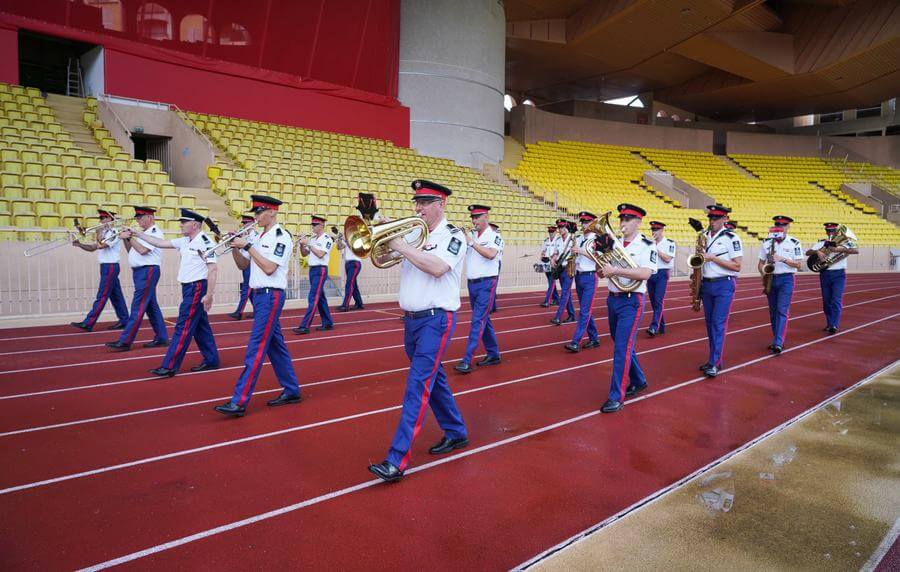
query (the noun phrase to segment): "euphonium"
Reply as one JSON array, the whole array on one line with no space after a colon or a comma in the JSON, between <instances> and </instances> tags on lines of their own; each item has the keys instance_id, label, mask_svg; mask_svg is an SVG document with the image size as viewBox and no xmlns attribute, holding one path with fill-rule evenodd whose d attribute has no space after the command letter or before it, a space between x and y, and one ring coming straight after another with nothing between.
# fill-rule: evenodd
<instances>
[{"instance_id":1,"label":"euphonium","mask_svg":"<svg viewBox=\"0 0 900 572\"><path fill-rule=\"evenodd\" d=\"M701 306L700 290L702 283L702 267L704 263L703 254L707 247L707 238L705 230L702 223L698 220L693 218L689 218L689 225L698 233L695 248L695 252L688 258L688 264L692 269L691 278L690 293L693 311L699 311Z\"/></svg>"},{"instance_id":2,"label":"euphonium","mask_svg":"<svg viewBox=\"0 0 900 572\"><path fill-rule=\"evenodd\" d=\"M377 224L370 223L358 216L351 216L346 219L344 226L344 236L348 246L355 255L361 258L369 257L375 267L380 268L389 268L401 262L404 257L389 247L390 240L400 237L404 238L411 233L419 231L410 244L415 248L419 249L424 246L428 238L429 233L427 225L424 220L417 216L408 217Z\"/></svg>"},{"instance_id":3,"label":"euphonium","mask_svg":"<svg viewBox=\"0 0 900 572\"><path fill-rule=\"evenodd\" d=\"M612 211L608 211L603 215L595 220L586 228L585 232L594 232L599 235L604 234L609 237L612 246L602 252L592 248L588 248L588 256L600 267L607 265L615 266L621 268L637 268L637 265L628 253L608 222ZM638 288L643 281L617 276L611 276L607 278L622 292L631 292Z\"/></svg>"},{"instance_id":4,"label":"euphonium","mask_svg":"<svg viewBox=\"0 0 900 572\"><path fill-rule=\"evenodd\" d=\"M833 252L826 255L823 261L819 259L817 254L813 254L808 258L807 263L808 268L815 272L821 272L827 269L834 264L847 257L848 253L837 253ZM835 234L829 242L833 242L835 246L853 248L857 239L856 235L845 225L840 225L836 230ZM825 252L826 246L819 250Z\"/></svg>"}]
</instances>

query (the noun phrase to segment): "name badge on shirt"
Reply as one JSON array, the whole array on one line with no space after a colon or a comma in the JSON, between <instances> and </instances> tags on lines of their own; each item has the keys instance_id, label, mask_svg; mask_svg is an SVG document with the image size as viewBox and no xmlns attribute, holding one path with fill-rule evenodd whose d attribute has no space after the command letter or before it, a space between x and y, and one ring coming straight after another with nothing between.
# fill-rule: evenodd
<instances>
[{"instance_id":1,"label":"name badge on shirt","mask_svg":"<svg viewBox=\"0 0 900 572\"><path fill-rule=\"evenodd\" d=\"M447 250L451 253L455 255L459 253L461 246L461 241L456 238L452 238L448 246Z\"/></svg>"}]
</instances>

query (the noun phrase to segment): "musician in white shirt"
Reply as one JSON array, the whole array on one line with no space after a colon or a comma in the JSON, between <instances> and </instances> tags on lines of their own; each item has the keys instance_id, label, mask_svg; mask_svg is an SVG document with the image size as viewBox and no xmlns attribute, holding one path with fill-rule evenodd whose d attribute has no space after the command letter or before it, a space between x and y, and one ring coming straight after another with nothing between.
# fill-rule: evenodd
<instances>
[{"instance_id":1,"label":"musician in white shirt","mask_svg":"<svg viewBox=\"0 0 900 572\"><path fill-rule=\"evenodd\" d=\"M308 306L299 326L293 330L296 334L309 334L309 328L317 310L321 314L322 324L316 328L320 331L332 330L334 327L325 292L325 284L328 278L328 265L330 252L334 244L334 238L324 232L326 220L324 216L312 215L311 220L312 235L302 237L299 242L301 255L308 257L310 289L308 295Z\"/></svg>"},{"instance_id":2,"label":"musician in white shirt","mask_svg":"<svg viewBox=\"0 0 900 572\"><path fill-rule=\"evenodd\" d=\"M677 247L674 241L665 237L665 223L660 221L651 221L650 225L658 256L657 272L647 281L648 295L653 311L653 315L650 324L647 329L647 334L652 337L658 334L665 334L666 326L664 314L664 302L671 269L673 268Z\"/></svg>"},{"instance_id":3,"label":"musician in white shirt","mask_svg":"<svg viewBox=\"0 0 900 572\"><path fill-rule=\"evenodd\" d=\"M858 246L852 239L839 246L834 241L840 226L837 222L825 222L824 226L826 233L826 238L817 242L806 252L806 256L815 256L821 261L830 255L839 254L845 254L843 258L819 273L820 286L822 291L823 309L826 319L826 326L823 330L834 335L838 330L842 309L842 300L846 282L847 256L859 253Z\"/></svg>"},{"instance_id":4,"label":"musician in white shirt","mask_svg":"<svg viewBox=\"0 0 900 572\"><path fill-rule=\"evenodd\" d=\"M102 227L96 231L96 240L91 243L83 243L77 239L73 240L72 245L88 252L97 252L97 257L100 267L100 281L96 298L87 316L80 322L71 322L71 326L91 332L108 300L112 302L118 321L106 328L112 330L124 329L129 316L128 308L123 294L118 276L120 271L119 263L121 246L121 242L116 231L112 226L115 219L115 213L105 209L98 209L99 219Z\"/></svg>"}]
</instances>

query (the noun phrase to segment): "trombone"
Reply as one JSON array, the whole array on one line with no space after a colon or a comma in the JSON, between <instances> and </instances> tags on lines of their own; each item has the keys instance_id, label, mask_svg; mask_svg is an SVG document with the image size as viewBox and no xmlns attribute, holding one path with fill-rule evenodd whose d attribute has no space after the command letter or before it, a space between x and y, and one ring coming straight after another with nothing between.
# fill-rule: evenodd
<instances>
[{"instance_id":1,"label":"trombone","mask_svg":"<svg viewBox=\"0 0 900 572\"><path fill-rule=\"evenodd\" d=\"M425 245L429 235L428 227L424 220L417 216L408 217L376 224L358 216L351 216L346 219L344 226L344 237L349 248L359 258L370 258L374 266L381 269L391 267L401 262L405 258L389 247L390 240L401 237L408 241L413 248L420 249Z\"/></svg>"},{"instance_id":2,"label":"trombone","mask_svg":"<svg viewBox=\"0 0 900 572\"><path fill-rule=\"evenodd\" d=\"M66 231L66 237L61 237L50 242L42 243L38 244L27 249L23 253L25 257L30 257L39 255L56 249L62 246L70 244L75 240L84 236L89 231L80 225L80 219L76 218L74 223L75 229ZM90 229L95 229L101 225L96 225Z\"/></svg>"},{"instance_id":3,"label":"trombone","mask_svg":"<svg viewBox=\"0 0 900 572\"><path fill-rule=\"evenodd\" d=\"M255 220L254 222L245 225L238 230L228 233L217 243L202 253L204 260L208 259L211 255L220 256L226 255L233 250L232 243L234 239L247 236L253 229L256 224Z\"/></svg>"}]
</instances>

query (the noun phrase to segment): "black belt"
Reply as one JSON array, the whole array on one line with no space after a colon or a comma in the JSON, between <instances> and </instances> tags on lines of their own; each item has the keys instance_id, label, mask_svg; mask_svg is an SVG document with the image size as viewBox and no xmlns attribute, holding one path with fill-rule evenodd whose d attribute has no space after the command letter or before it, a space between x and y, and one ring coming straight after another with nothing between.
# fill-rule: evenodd
<instances>
[{"instance_id":1,"label":"black belt","mask_svg":"<svg viewBox=\"0 0 900 572\"><path fill-rule=\"evenodd\" d=\"M576 275L594 274L597 272L595 271L580 271L576 272Z\"/></svg>"},{"instance_id":2,"label":"black belt","mask_svg":"<svg viewBox=\"0 0 900 572\"><path fill-rule=\"evenodd\" d=\"M731 276L722 276L724 277L708 278L703 278L702 281L705 282L716 282L724 280L731 280L735 277Z\"/></svg>"},{"instance_id":3,"label":"black belt","mask_svg":"<svg viewBox=\"0 0 900 572\"><path fill-rule=\"evenodd\" d=\"M268 287L263 288L255 288L251 290L253 294L265 293L280 292L284 292L284 289L280 288Z\"/></svg>"},{"instance_id":4,"label":"black belt","mask_svg":"<svg viewBox=\"0 0 900 572\"><path fill-rule=\"evenodd\" d=\"M430 309L412 312L408 311L403 312L406 318L415 319L437 315L437 314L448 311L440 308L434 308Z\"/></svg>"},{"instance_id":5,"label":"black belt","mask_svg":"<svg viewBox=\"0 0 900 572\"><path fill-rule=\"evenodd\" d=\"M471 284L477 283L488 280L493 280L497 278L497 276L487 276L489 277L484 277L473 279L469 279L467 283Z\"/></svg>"},{"instance_id":6,"label":"black belt","mask_svg":"<svg viewBox=\"0 0 900 572\"><path fill-rule=\"evenodd\" d=\"M611 297L630 297L634 294L635 295L641 294L642 293L628 292L608 292L608 296Z\"/></svg>"}]
</instances>

